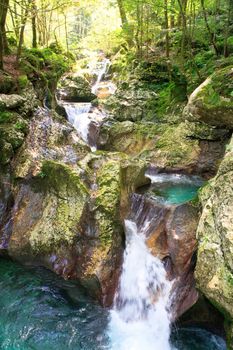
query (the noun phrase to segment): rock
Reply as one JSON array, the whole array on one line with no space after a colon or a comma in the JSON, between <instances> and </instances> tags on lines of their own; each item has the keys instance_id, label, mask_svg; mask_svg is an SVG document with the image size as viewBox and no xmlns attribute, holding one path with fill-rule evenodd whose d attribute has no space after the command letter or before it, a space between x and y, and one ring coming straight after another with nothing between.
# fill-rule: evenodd
<instances>
[{"instance_id":1,"label":"rock","mask_svg":"<svg viewBox=\"0 0 233 350\"><path fill-rule=\"evenodd\" d=\"M135 188L134 183L143 181L142 169L146 165L133 163L124 154L98 152L94 154L88 152L88 147L81 142L72 126L54 113L41 109L31 120L29 132L23 145L12 163L13 174L15 179L14 191L7 211L6 222L1 222L0 238L2 243L0 247L0 254L8 254L11 258L26 264L43 266L50 269L65 278L79 280L91 295L106 305L111 305L116 290L123 252L123 240L122 209L126 206L129 188ZM130 177L133 171L130 187L125 188L122 181L123 177Z\"/></svg>"},{"instance_id":2,"label":"rock","mask_svg":"<svg viewBox=\"0 0 233 350\"><path fill-rule=\"evenodd\" d=\"M13 148L12 145L4 140L0 140L0 150L1 148L0 155L0 164L4 166L10 163L11 160L14 154Z\"/></svg>"},{"instance_id":3,"label":"rock","mask_svg":"<svg viewBox=\"0 0 233 350\"><path fill-rule=\"evenodd\" d=\"M3 173L1 168L0 177L0 222L2 227L4 227L7 222L9 222L10 217L9 212L9 207L10 209L13 203L13 198L12 189L13 187L11 182L10 169L6 169ZM0 240L0 249L4 248L5 246L5 238L6 238L3 234Z\"/></svg>"},{"instance_id":4,"label":"rock","mask_svg":"<svg viewBox=\"0 0 233 350\"><path fill-rule=\"evenodd\" d=\"M233 324L233 238L232 234L233 230L233 203L232 199L233 193L233 138L228 146L226 154L220 166L216 177L209 182L203 189L200 195L200 199L202 203L203 209L197 231L197 235L199 243L198 248L198 256L196 270L196 274L197 286L210 301L224 314L227 324ZM229 348L232 349L232 343L229 343Z\"/></svg>"},{"instance_id":5,"label":"rock","mask_svg":"<svg viewBox=\"0 0 233 350\"><path fill-rule=\"evenodd\" d=\"M4 108L11 109L15 109L22 106L25 102L25 98L19 95L14 94L10 95L0 94L0 103Z\"/></svg>"},{"instance_id":6,"label":"rock","mask_svg":"<svg viewBox=\"0 0 233 350\"><path fill-rule=\"evenodd\" d=\"M194 274L194 265L193 256L196 250L196 239L195 235L199 217L197 208L188 203L180 205L173 205L169 206L161 205L142 195L134 194L132 200L131 212L137 213L137 224L139 228L145 221L145 216L150 222L146 234L147 239L146 242L153 255L163 260L170 279L174 279L173 289L174 295L171 306L173 314L173 319L177 318L195 304L198 298L198 293L195 287Z\"/></svg>"},{"instance_id":7,"label":"rock","mask_svg":"<svg viewBox=\"0 0 233 350\"><path fill-rule=\"evenodd\" d=\"M220 129L216 127L208 125L208 124L198 122L194 122L186 121L185 126L187 133L186 132L187 137L188 137L204 141L222 141L227 139L230 135L229 130L225 129Z\"/></svg>"},{"instance_id":8,"label":"rock","mask_svg":"<svg viewBox=\"0 0 233 350\"><path fill-rule=\"evenodd\" d=\"M91 86L90 84L84 77L72 75L67 75L59 82L58 93L59 98L65 101L74 102L90 102L95 99L96 99L96 95L94 95L91 91Z\"/></svg>"},{"instance_id":9,"label":"rock","mask_svg":"<svg viewBox=\"0 0 233 350\"><path fill-rule=\"evenodd\" d=\"M98 147L105 150L123 152L130 156L135 157L146 162L156 168L160 168L166 171L182 170L188 173L192 173L202 175L207 179L215 175L219 164L219 160L223 157L225 146L229 132L224 130L206 129L209 127L196 127L187 122L175 125L165 124L156 124L148 122L138 122L134 123L129 121L121 122L113 122L109 121L102 126L99 134Z\"/></svg>"},{"instance_id":10,"label":"rock","mask_svg":"<svg viewBox=\"0 0 233 350\"><path fill-rule=\"evenodd\" d=\"M218 127L220 128L233 129L233 97L232 93L233 85L233 66L229 66L217 71L210 77L205 81L192 93L190 97L187 105L184 111L184 116L187 120L194 121L203 122L209 125Z\"/></svg>"},{"instance_id":11,"label":"rock","mask_svg":"<svg viewBox=\"0 0 233 350\"><path fill-rule=\"evenodd\" d=\"M0 94L8 94L12 93L17 89L16 82L13 77L5 72L1 72L0 75Z\"/></svg>"},{"instance_id":12,"label":"rock","mask_svg":"<svg viewBox=\"0 0 233 350\"><path fill-rule=\"evenodd\" d=\"M129 155L134 156L148 150L152 150L158 137L159 131L159 127L151 123L134 123L130 121L121 122L103 125L100 130L98 145L101 149L112 151L123 152Z\"/></svg>"},{"instance_id":13,"label":"rock","mask_svg":"<svg viewBox=\"0 0 233 350\"><path fill-rule=\"evenodd\" d=\"M113 115L114 119L118 121L141 121L142 119L149 120L155 118L154 108L157 97L156 92L148 90L142 87L138 87L138 82L135 86L134 84L127 86L127 89L123 88L118 89L115 94L103 101L104 106L111 115Z\"/></svg>"}]
</instances>

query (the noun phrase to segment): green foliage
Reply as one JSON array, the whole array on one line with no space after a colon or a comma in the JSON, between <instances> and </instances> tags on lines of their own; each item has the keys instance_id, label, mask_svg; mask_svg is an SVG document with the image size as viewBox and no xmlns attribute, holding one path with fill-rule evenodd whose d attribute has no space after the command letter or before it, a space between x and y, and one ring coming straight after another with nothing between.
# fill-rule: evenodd
<instances>
[{"instance_id":1,"label":"green foliage","mask_svg":"<svg viewBox=\"0 0 233 350\"><path fill-rule=\"evenodd\" d=\"M1 111L0 109L0 124L4 123L8 123L11 119L12 117L12 113L11 113L7 111Z\"/></svg>"},{"instance_id":2,"label":"green foliage","mask_svg":"<svg viewBox=\"0 0 233 350\"><path fill-rule=\"evenodd\" d=\"M27 75L22 75L18 77L18 82L20 90L25 89L28 84L28 80Z\"/></svg>"}]
</instances>

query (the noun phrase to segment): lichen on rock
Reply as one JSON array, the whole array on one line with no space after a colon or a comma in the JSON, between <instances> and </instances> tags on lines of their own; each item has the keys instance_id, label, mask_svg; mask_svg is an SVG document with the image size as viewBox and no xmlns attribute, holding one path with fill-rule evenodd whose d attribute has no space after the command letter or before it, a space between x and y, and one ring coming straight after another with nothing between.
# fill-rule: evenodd
<instances>
[{"instance_id":1,"label":"lichen on rock","mask_svg":"<svg viewBox=\"0 0 233 350\"><path fill-rule=\"evenodd\" d=\"M203 122L210 125L229 129L233 128L233 66L229 66L222 69L218 70L210 77L205 80L191 95L187 106L184 111L185 118L191 121L198 121Z\"/></svg>"},{"instance_id":2,"label":"lichen on rock","mask_svg":"<svg viewBox=\"0 0 233 350\"><path fill-rule=\"evenodd\" d=\"M200 194L200 198L203 206L203 210L197 231L197 236L199 241L197 265L196 268L196 276L197 284L200 289L214 305L218 307L221 312L223 312L228 323L233 321L233 228L233 203L232 199L233 195L233 138L229 145L225 156L220 166L216 177L210 181L208 185L204 187Z\"/></svg>"}]
</instances>

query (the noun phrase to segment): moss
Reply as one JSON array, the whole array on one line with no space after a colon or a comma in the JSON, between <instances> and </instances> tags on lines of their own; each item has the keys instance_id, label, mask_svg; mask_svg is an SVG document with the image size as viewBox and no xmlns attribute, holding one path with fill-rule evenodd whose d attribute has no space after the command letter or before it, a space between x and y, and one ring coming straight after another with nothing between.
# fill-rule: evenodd
<instances>
[{"instance_id":1,"label":"moss","mask_svg":"<svg viewBox=\"0 0 233 350\"><path fill-rule=\"evenodd\" d=\"M38 93L40 100L44 99L44 95L49 92L53 96L59 79L65 72L69 70L74 62L72 58L67 56L65 53L56 53L50 48L46 48L42 49L24 49L22 56L20 68L25 75L21 77L20 83L25 86L27 83L25 76L29 77L28 78L33 84ZM53 100L53 97L50 99Z\"/></svg>"},{"instance_id":2,"label":"moss","mask_svg":"<svg viewBox=\"0 0 233 350\"><path fill-rule=\"evenodd\" d=\"M73 244L78 234L79 222L82 216L88 194L88 190L76 172L68 166L63 164L52 161L44 161L41 168L41 171L33 183L33 188L36 193L43 193L43 213L40 221L32 229L29 240L33 251L35 254L49 252L64 244L69 246Z\"/></svg>"},{"instance_id":3,"label":"moss","mask_svg":"<svg viewBox=\"0 0 233 350\"><path fill-rule=\"evenodd\" d=\"M0 93L3 94L8 94L13 92L16 88L16 84L14 78L7 74L3 74L5 75L0 75Z\"/></svg>"},{"instance_id":4,"label":"moss","mask_svg":"<svg viewBox=\"0 0 233 350\"><path fill-rule=\"evenodd\" d=\"M28 79L27 75L22 75L18 77L18 83L20 90L22 90L26 88L28 84Z\"/></svg>"},{"instance_id":5,"label":"moss","mask_svg":"<svg viewBox=\"0 0 233 350\"><path fill-rule=\"evenodd\" d=\"M68 192L68 191L81 193L88 193L87 188L81 180L79 175L73 170L69 166L59 163L52 161L43 161L40 174L44 174L40 177L45 179L45 188L49 190L53 189L54 191L58 193L63 191Z\"/></svg>"},{"instance_id":6,"label":"moss","mask_svg":"<svg viewBox=\"0 0 233 350\"><path fill-rule=\"evenodd\" d=\"M111 243L113 239L115 227L117 224L119 227L119 212L121 193L121 175L120 164L119 162L110 160L105 163L99 170L97 173L97 181L98 189L95 197L95 201L97 210L96 215L96 219L99 227L101 244L105 245ZM119 228L116 230L119 231Z\"/></svg>"},{"instance_id":7,"label":"moss","mask_svg":"<svg viewBox=\"0 0 233 350\"><path fill-rule=\"evenodd\" d=\"M1 111L0 109L0 124L5 123L7 123L11 121L13 114L11 112L7 111Z\"/></svg>"},{"instance_id":8,"label":"moss","mask_svg":"<svg viewBox=\"0 0 233 350\"><path fill-rule=\"evenodd\" d=\"M1 140L0 141L0 164L3 165L9 164L10 161L14 153L13 149L11 144L6 142L7 141Z\"/></svg>"},{"instance_id":9,"label":"moss","mask_svg":"<svg viewBox=\"0 0 233 350\"><path fill-rule=\"evenodd\" d=\"M14 125L13 127L10 125L1 125L0 128L0 138L1 138L12 145L13 149L15 150L20 147L23 143L24 139L24 135L21 131L17 130L14 129Z\"/></svg>"},{"instance_id":10,"label":"moss","mask_svg":"<svg viewBox=\"0 0 233 350\"><path fill-rule=\"evenodd\" d=\"M233 66L228 66L220 70L219 70L211 76L210 82L203 87L198 94L197 97L202 99L203 102L206 107L211 110L218 108L233 108Z\"/></svg>"},{"instance_id":11,"label":"moss","mask_svg":"<svg viewBox=\"0 0 233 350\"><path fill-rule=\"evenodd\" d=\"M25 119L20 119L19 121L18 119L14 125L14 128L17 130L22 132L26 135L28 131L29 125L28 126L28 121L24 120Z\"/></svg>"},{"instance_id":12,"label":"moss","mask_svg":"<svg viewBox=\"0 0 233 350\"><path fill-rule=\"evenodd\" d=\"M199 145L197 140L192 140L187 137L185 126L182 122L179 126L172 126L166 127L165 131L161 135L155 146L155 150L160 151L155 154L155 159L168 166L173 166L179 167L192 165L197 160L199 153Z\"/></svg>"}]
</instances>

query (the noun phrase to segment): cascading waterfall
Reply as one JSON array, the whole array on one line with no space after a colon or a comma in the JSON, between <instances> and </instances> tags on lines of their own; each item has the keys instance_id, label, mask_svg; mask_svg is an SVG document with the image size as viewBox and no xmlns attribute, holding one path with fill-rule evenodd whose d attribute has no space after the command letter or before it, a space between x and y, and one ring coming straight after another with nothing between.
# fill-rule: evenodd
<instances>
[{"instance_id":1,"label":"cascading waterfall","mask_svg":"<svg viewBox=\"0 0 233 350\"><path fill-rule=\"evenodd\" d=\"M171 348L169 341L170 333L170 320L169 305L172 283L166 279L166 272L162 262L151 254L145 242L146 236L145 234L150 223L149 221L145 221L143 226L139 230L136 223L127 219L125 222L126 232L126 248L124 256L123 270L121 276L118 290L115 297L114 307L111 313L111 318L109 326L109 336L111 340L111 350L170 350Z\"/></svg>"},{"instance_id":2,"label":"cascading waterfall","mask_svg":"<svg viewBox=\"0 0 233 350\"><path fill-rule=\"evenodd\" d=\"M89 114L91 107L91 103L63 103L64 107L66 111L68 117L68 121L76 128L79 133L80 137L86 142L88 143L88 134L90 121Z\"/></svg>"},{"instance_id":3,"label":"cascading waterfall","mask_svg":"<svg viewBox=\"0 0 233 350\"><path fill-rule=\"evenodd\" d=\"M97 79L95 83L92 88L92 93L95 94L97 93L98 87L100 83L104 77L109 67L111 62L108 58L105 59L97 64L97 66L93 69L92 73L93 73L97 75Z\"/></svg>"},{"instance_id":4,"label":"cascading waterfall","mask_svg":"<svg viewBox=\"0 0 233 350\"><path fill-rule=\"evenodd\" d=\"M99 128L101 124L106 117L106 114L101 111L97 108L92 107L92 103L79 103L73 102L71 103L67 102L63 102L63 105L66 111L68 118L69 122L75 127L83 141L87 143L90 146L92 151L96 151L97 147L96 142ZM97 75L97 80L92 89L92 92L95 94L101 81L106 73L110 63L110 59L104 59L103 61L98 63L98 66L91 72ZM115 91L112 87L112 92Z\"/></svg>"}]
</instances>

